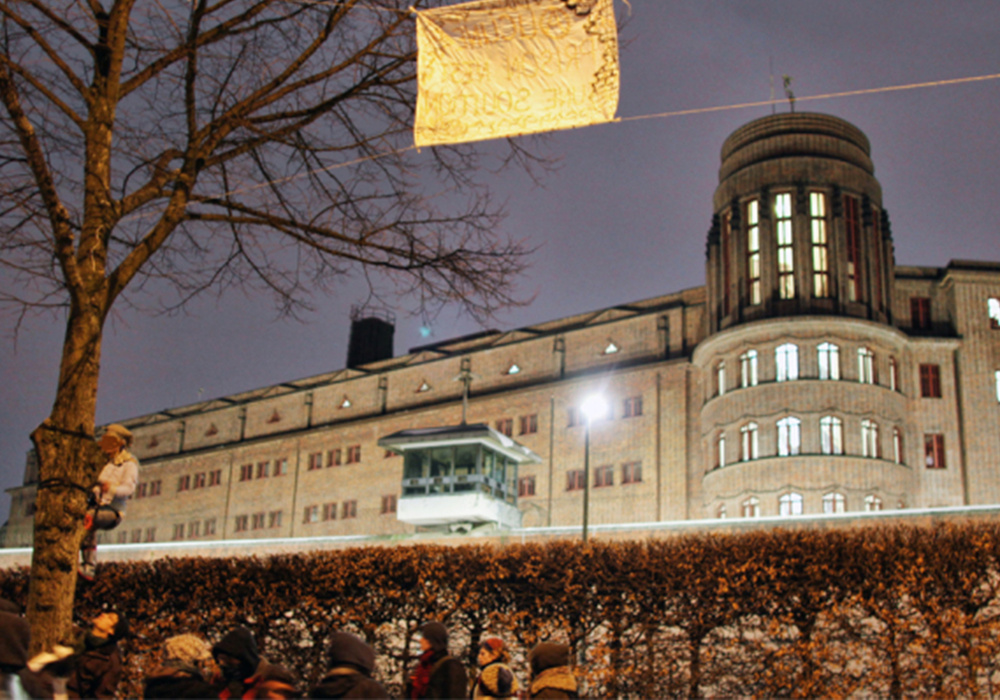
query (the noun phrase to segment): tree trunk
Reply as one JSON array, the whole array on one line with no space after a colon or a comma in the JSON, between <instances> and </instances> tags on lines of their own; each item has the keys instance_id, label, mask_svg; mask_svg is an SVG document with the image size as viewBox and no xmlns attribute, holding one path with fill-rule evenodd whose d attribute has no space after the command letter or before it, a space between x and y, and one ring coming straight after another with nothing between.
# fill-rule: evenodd
<instances>
[{"instance_id":1,"label":"tree trunk","mask_svg":"<svg viewBox=\"0 0 1000 700\"><path fill-rule=\"evenodd\" d=\"M95 419L103 314L91 307L83 310L74 305L68 320L55 402L51 414L31 435L38 456L39 478L34 525L34 540L27 612L32 627L31 654L36 653L66 639L71 632L80 543L84 534L83 521L89 491L104 460L94 438Z\"/></svg>"}]
</instances>

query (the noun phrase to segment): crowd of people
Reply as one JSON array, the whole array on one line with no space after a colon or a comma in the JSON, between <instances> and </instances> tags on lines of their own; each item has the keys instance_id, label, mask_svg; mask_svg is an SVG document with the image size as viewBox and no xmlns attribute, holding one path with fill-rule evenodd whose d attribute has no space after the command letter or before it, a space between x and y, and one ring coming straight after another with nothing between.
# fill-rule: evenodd
<instances>
[{"instance_id":1,"label":"crowd of people","mask_svg":"<svg viewBox=\"0 0 1000 700\"><path fill-rule=\"evenodd\" d=\"M195 634L183 634L165 639L156 664L143 678L143 698L382 698L393 697L373 676L376 665L376 653L361 637L347 632L336 632L327 640L326 671L316 686L303 688L293 670L263 659L251 630L237 626L213 645ZM127 617L115 611L105 611L92 620L90 629L68 644L29 658L30 627L15 604L0 599L0 698L116 698L123 670L119 645L130 635ZM528 683L522 688L513 669L509 649L499 637L484 638L479 645L475 671L469 674L464 663L449 653L449 632L441 622L424 623L419 630L420 655L407 676L404 698L468 698L478 700L493 698L579 698L568 645L547 642L536 645L528 655Z\"/></svg>"}]
</instances>

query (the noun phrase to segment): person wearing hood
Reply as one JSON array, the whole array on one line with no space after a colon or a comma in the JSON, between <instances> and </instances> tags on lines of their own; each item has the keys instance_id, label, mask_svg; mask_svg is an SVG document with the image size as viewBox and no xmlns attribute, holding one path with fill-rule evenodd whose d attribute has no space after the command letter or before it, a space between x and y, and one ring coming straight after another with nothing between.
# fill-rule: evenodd
<instances>
[{"instance_id":1,"label":"person wearing hood","mask_svg":"<svg viewBox=\"0 0 1000 700\"><path fill-rule=\"evenodd\" d=\"M51 679L41 673L37 673L27 668L30 642L30 627L27 620L21 616L19 606L5 599L0 599L0 698L51 698L54 694Z\"/></svg>"},{"instance_id":2,"label":"person wearing hood","mask_svg":"<svg viewBox=\"0 0 1000 700\"><path fill-rule=\"evenodd\" d=\"M375 667L375 654L373 649L360 638L352 634L344 632L338 632L331 635L328 650L328 670L318 685L309 692L310 698L385 698L389 696L383 686L371 677Z\"/></svg>"},{"instance_id":3,"label":"person wearing hood","mask_svg":"<svg viewBox=\"0 0 1000 700\"><path fill-rule=\"evenodd\" d=\"M473 685L471 695L472 700L477 700L491 698L510 698L515 696L518 690L518 684L510 667L510 655L502 640L496 637L485 638L480 644L476 660L481 670Z\"/></svg>"},{"instance_id":4,"label":"person wearing hood","mask_svg":"<svg viewBox=\"0 0 1000 700\"><path fill-rule=\"evenodd\" d=\"M407 681L407 698L461 698L468 696L468 678L463 664L448 654L448 632L446 627L438 622L427 622L420 629L420 638L421 654L417 665Z\"/></svg>"},{"instance_id":5,"label":"person wearing hood","mask_svg":"<svg viewBox=\"0 0 1000 700\"><path fill-rule=\"evenodd\" d=\"M292 673L280 665L272 664L260 657L255 639L249 629L240 626L227 633L212 649L212 654L220 669L221 678L216 687L221 689L217 696L224 699L231 698L284 698L300 696L295 687L296 681Z\"/></svg>"},{"instance_id":6,"label":"person wearing hood","mask_svg":"<svg viewBox=\"0 0 1000 700\"><path fill-rule=\"evenodd\" d=\"M133 494L138 484L139 466L138 460L128 451L133 439L131 431L119 424L110 424L99 441L99 446L109 460L99 474L97 484L93 487L92 508L85 517L86 532L81 544L81 555L82 561L79 571L80 577L87 581L93 581L96 574L97 550L97 531L115 529L123 519L128 498Z\"/></svg>"},{"instance_id":7,"label":"person wearing hood","mask_svg":"<svg viewBox=\"0 0 1000 700\"><path fill-rule=\"evenodd\" d=\"M529 654L528 661L532 676L528 691L529 698L578 698L578 686L571 667L571 653L569 645L545 642L535 646Z\"/></svg>"},{"instance_id":8,"label":"person wearing hood","mask_svg":"<svg viewBox=\"0 0 1000 700\"><path fill-rule=\"evenodd\" d=\"M206 680L202 667L212 659L211 646L205 641L194 634L183 634L168 638L163 645L163 662L144 681L144 698L210 698L218 696L218 689Z\"/></svg>"},{"instance_id":9,"label":"person wearing hood","mask_svg":"<svg viewBox=\"0 0 1000 700\"><path fill-rule=\"evenodd\" d=\"M92 620L92 628L84 637L82 650L69 660L72 664L72 669L67 682L67 690L69 698L114 698L122 673L122 665L118 642L128 636L129 624L124 615L115 611L105 611Z\"/></svg>"}]
</instances>

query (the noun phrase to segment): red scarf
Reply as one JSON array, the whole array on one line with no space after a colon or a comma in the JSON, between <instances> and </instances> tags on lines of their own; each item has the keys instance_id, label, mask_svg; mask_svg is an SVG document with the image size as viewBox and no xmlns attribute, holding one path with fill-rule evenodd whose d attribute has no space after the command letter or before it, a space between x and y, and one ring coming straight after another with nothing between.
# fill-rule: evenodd
<instances>
[{"instance_id":1,"label":"red scarf","mask_svg":"<svg viewBox=\"0 0 1000 700\"><path fill-rule=\"evenodd\" d=\"M419 662L410 678L411 688L410 698L417 699L424 697L426 692L430 685L432 664L431 658L435 653L435 649L429 649L421 654L419 658Z\"/></svg>"}]
</instances>

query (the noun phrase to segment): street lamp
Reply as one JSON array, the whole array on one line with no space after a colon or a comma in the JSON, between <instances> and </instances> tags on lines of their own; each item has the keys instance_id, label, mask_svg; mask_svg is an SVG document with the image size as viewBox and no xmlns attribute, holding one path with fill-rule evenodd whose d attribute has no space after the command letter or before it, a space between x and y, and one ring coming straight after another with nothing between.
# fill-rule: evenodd
<instances>
[{"instance_id":1,"label":"street lamp","mask_svg":"<svg viewBox=\"0 0 1000 700\"><path fill-rule=\"evenodd\" d=\"M588 540L589 502L590 479L589 473L590 432L593 421L605 418L608 409L607 404L603 396L599 394L591 394L585 398L580 407L585 419L584 483L583 512L582 537L585 544Z\"/></svg>"}]
</instances>

